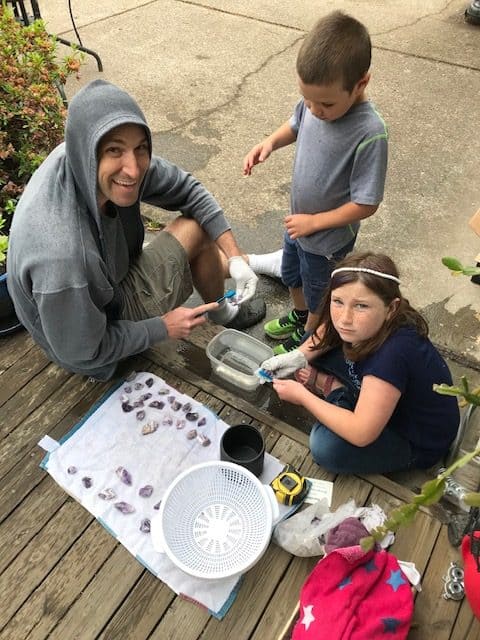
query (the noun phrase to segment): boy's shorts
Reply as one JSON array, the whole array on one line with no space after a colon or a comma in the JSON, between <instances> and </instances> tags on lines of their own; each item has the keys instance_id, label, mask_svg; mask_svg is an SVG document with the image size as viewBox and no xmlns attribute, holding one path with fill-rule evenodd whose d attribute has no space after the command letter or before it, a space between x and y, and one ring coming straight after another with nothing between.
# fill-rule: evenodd
<instances>
[{"instance_id":1,"label":"boy's shorts","mask_svg":"<svg viewBox=\"0 0 480 640\"><path fill-rule=\"evenodd\" d=\"M162 315L171 310L183 304L193 292L193 285L191 271L186 251L174 236L166 231L161 231L143 250L135 263L131 265L127 275L120 285L124 296L124 319L136 321Z\"/></svg>"},{"instance_id":2,"label":"boy's shorts","mask_svg":"<svg viewBox=\"0 0 480 640\"><path fill-rule=\"evenodd\" d=\"M291 288L302 288L305 299L309 312L317 313L318 307L329 282L331 274L339 260L343 259L353 248L356 238L352 239L349 243L328 257L307 252L302 249L297 240L292 240L286 231L285 233L282 260L282 280L285 285Z\"/></svg>"}]
</instances>

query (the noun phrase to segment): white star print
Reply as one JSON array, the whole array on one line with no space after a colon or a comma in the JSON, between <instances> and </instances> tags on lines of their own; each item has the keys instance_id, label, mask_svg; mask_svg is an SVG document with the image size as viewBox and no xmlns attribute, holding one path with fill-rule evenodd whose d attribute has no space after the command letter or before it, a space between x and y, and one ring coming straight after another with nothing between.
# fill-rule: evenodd
<instances>
[{"instance_id":1,"label":"white star print","mask_svg":"<svg viewBox=\"0 0 480 640\"><path fill-rule=\"evenodd\" d=\"M306 630L308 630L310 625L315 619L315 618L312 613L313 608L313 604L308 606L304 606L303 609L304 616L301 622L305 627Z\"/></svg>"}]
</instances>

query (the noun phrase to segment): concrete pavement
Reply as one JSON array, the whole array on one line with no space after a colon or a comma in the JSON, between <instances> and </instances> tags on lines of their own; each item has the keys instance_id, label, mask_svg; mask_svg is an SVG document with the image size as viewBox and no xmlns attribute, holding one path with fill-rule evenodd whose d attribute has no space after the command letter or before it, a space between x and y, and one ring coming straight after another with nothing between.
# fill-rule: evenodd
<instances>
[{"instance_id":1,"label":"concrete pavement","mask_svg":"<svg viewBox=\"0 0 480 640\"><path fill-rule=\"evenodd\" d=\"M280 149L248 179L241 174L242 159L250 147L288 118L298 97L295 76L295 60L302 38L319 16L339 8L363 21L370 29L373 45L372 79L369 93L386 120L390 131L390 157L385 199L377 213L363 224L356 248L380 250L393 256L400 268L405 295L429 318L432 338L464 362L480 367L480 288L465 278L452 278L439 260L450 254L471 265L480 249L480 239L467 227L469 217L480 207L479 171L478 100L480 93L480 28L465 23L462 16L468 0L344 0L261 0L212 0L208 1L146 0L72 0L74 18L84 45L101 55L105 71L99 75L94 58L87 57L80 82L70 81L67 92L70 98L82 84L101 76L130 91L142 106L154 133L154 151L192 171L213 192L227 213L242 247L249 252L266 252L281 246L282 218L287 212L293 148ZM50 31L75 40L66 0L40 0L40 9ZM261 291L267 298L269 318L282 309L287 302L284 289L262 278Z\"/></svg>"}]
</instances>

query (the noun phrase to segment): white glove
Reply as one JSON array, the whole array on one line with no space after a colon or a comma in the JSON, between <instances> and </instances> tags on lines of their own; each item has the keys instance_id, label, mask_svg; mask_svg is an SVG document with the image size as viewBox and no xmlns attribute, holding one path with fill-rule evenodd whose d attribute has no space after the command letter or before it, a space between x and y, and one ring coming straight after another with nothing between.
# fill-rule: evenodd
<instances>
[{"instance_id":1,"label":"white glove","mask_svg":"<svg viewBox=\"0 0 480 640\"><path fill-rule=\"evenodd\" d=\"M255 293L258 280L258 278L246 261L240 256L234 256L228 260L230 276L235 280L236 286L236 295L235 299L237 304L241 304L252 298Z\"/></svg>"},{"instance_id":2,"label":"white glove","mask_svg":"<svg viewBox=\"0 0 480 640\"><path fill-rule=\"evenodd\" d=\"M274 356L264 361L260 366L263 369L271 373L274 378L285 378L292 374L299 369L306 367L308 363L306 358L302 351L296 349L288 353Z\"/></svg>"}]
</instances>

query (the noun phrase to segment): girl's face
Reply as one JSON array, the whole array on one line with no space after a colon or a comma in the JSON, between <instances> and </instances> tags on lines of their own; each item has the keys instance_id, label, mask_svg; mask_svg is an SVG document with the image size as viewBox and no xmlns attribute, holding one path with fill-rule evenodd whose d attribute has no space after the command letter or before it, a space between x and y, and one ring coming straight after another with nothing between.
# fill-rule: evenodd
<instances>
[{"instance_id":1,"label":"girl's face","mask_svg":"<svg viewBox=\"0 0 480 640\"><path fill-rule=\"evenodd\" d=\"M341 286L333 290L331 294L330 309L331 318L334 326L343 341L356 345L365 341L376 335L398 305L398 298L394 300L387 306L379 296L358 280Z\"/></svg>"}]
</instances>

